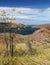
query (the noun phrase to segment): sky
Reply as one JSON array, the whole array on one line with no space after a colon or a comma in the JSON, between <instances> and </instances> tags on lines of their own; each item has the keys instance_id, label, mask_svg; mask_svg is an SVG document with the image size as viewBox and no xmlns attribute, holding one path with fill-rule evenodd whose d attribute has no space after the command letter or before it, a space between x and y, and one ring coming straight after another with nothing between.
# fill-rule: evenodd
<instances>
[{"instance_id":1,"label":"sky","mask_svg":"<svg viewBox=\"0 0 50 65\"><path fill-rule=\"evenodd\" d=\"M18 23L20 23L28 25L31 25L36 24L34 25L39 24L37 25L42 24L50 24L50 0L0 0L0 17L2 17L2 19L3 19L3 16L2 16L3 12L1 11L5 10L6 12L6 18L12 19L10 18L14 17L17 19L13 22ZM3 20L1 20L0 21L0 22L3 21ZM15 9L15 11L12 10ZM10 20L9 19L9 21L10 21Z\"/></svg>"}]
</instances>

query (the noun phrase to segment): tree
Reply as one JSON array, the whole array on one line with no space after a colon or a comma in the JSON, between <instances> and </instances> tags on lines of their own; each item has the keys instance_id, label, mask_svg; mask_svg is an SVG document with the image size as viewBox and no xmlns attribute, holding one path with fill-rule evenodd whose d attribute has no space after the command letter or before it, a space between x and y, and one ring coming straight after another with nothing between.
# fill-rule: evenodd
<instances>
[{"instance_id":1,"label":"tree","mask_svg":"<svg viewBox=\"0 0 50 65\"><path fill-rule=\"evenodd\" d=\"M0 15L0 23L2 19L2 18Z\"/></svg>"},{"instance_id":2,"label":"tree","mask_svg":"<svg viewBox=\"0 0 50 65\"><path fill-rule=\"evenodd\" d=\"M12 22L13 22L17 19L14 17L11 18Z\"/></svg>"},{"instance_id":3,"label":"tree","mask_svg":"<svg viewBox=\"0 0 50 65\"><path fill-rule=\"evenodd\" d=\"M2 17L0 15L0 20L2 20Z\"/></svg>"},{"instance_id":4,"label":"tree","mask_svg":"<svg viewBox=\"0 0 50 65\"><path fill-rule=\"evenodd\" d=\"M2 10L2 13L3 21L6 22L6 11L4 10Z\"/></svg>"},{"instance_id":5,"label":"tree","mask_svg":"<svg viewBox=\"0 0 50 65\"><path fill-rule=\"evenodd\" d=\"M16 9L17 8L12 8L12 12L13 10L15 13Z\"/></svg>"},{"instance_id":6,"label":"tree","mask_svg":"<svg viewBox=\"0 0 50 65\"><path fill-rule=\"evenodd\" d=\"M7 26L6 21L7 21L6 18L7 18L6 11L4 10L2 10L1 14L2 12L2 18L5 23L4 25ZM5 38L6 46L6 50L8 53L8 39L5 33ZM1 16L0 18L1 20Z\"/></svg>"}]
</instances>

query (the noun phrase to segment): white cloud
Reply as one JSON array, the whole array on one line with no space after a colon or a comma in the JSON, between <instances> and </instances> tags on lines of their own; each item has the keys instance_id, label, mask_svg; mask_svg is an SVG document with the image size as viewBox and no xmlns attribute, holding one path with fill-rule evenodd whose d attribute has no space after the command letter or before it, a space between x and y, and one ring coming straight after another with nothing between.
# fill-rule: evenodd
<instances>
[{"instance_id":1,"label":"white cloud","mask_svg":"<svg viewBox=\"0 0 50 65\"><path fill-rule=\"evenodd\" d=\"M39 9L29 8L15 8L15 11L12 11L13 7L12 8L8 7L0 7L0 16L4 17L2 15L2 10L5 10L6 12L6 17L13 18L11 17L15 17L17 19L25 19L23 20L27 19L25 20L30 20L38 22L43 21L41 22L48 21L49 21L50 24L50 8L43 9Z\"/></svg>"}]
</instances>

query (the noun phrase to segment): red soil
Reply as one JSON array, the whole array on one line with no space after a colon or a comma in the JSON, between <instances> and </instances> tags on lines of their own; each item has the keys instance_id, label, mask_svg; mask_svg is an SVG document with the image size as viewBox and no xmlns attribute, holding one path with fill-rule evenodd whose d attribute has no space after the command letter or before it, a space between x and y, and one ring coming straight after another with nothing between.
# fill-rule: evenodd
<instances>
[{"instance_id":1,"label":"red soil","mask_svg":"<svg viewBox=\"0 0 50 65\"><path fill-rule=\"evenodd\" d=\"M6 43L2 41L0 41L0 45L6 45Z\"/></svg>"}]
</instances>

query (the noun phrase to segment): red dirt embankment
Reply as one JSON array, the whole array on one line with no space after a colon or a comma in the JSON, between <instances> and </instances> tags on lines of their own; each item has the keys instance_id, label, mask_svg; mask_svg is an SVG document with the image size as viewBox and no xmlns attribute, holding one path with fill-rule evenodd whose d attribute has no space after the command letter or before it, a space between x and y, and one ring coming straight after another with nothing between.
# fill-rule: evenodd
<instances>
[{"instance_id":1,"label":"red dirt embankment","mask_svg":"<svg viewBox=\"0 0 50 65\"><path fill-rule=\"evenodd\" d=\"M50 33L47 29L43 28L44 29L40 29L36 31L28 37L34 40L40 40L38 39L45 40L47 37L46 36L50 35Z\"/></svg>"}]
</instances>

